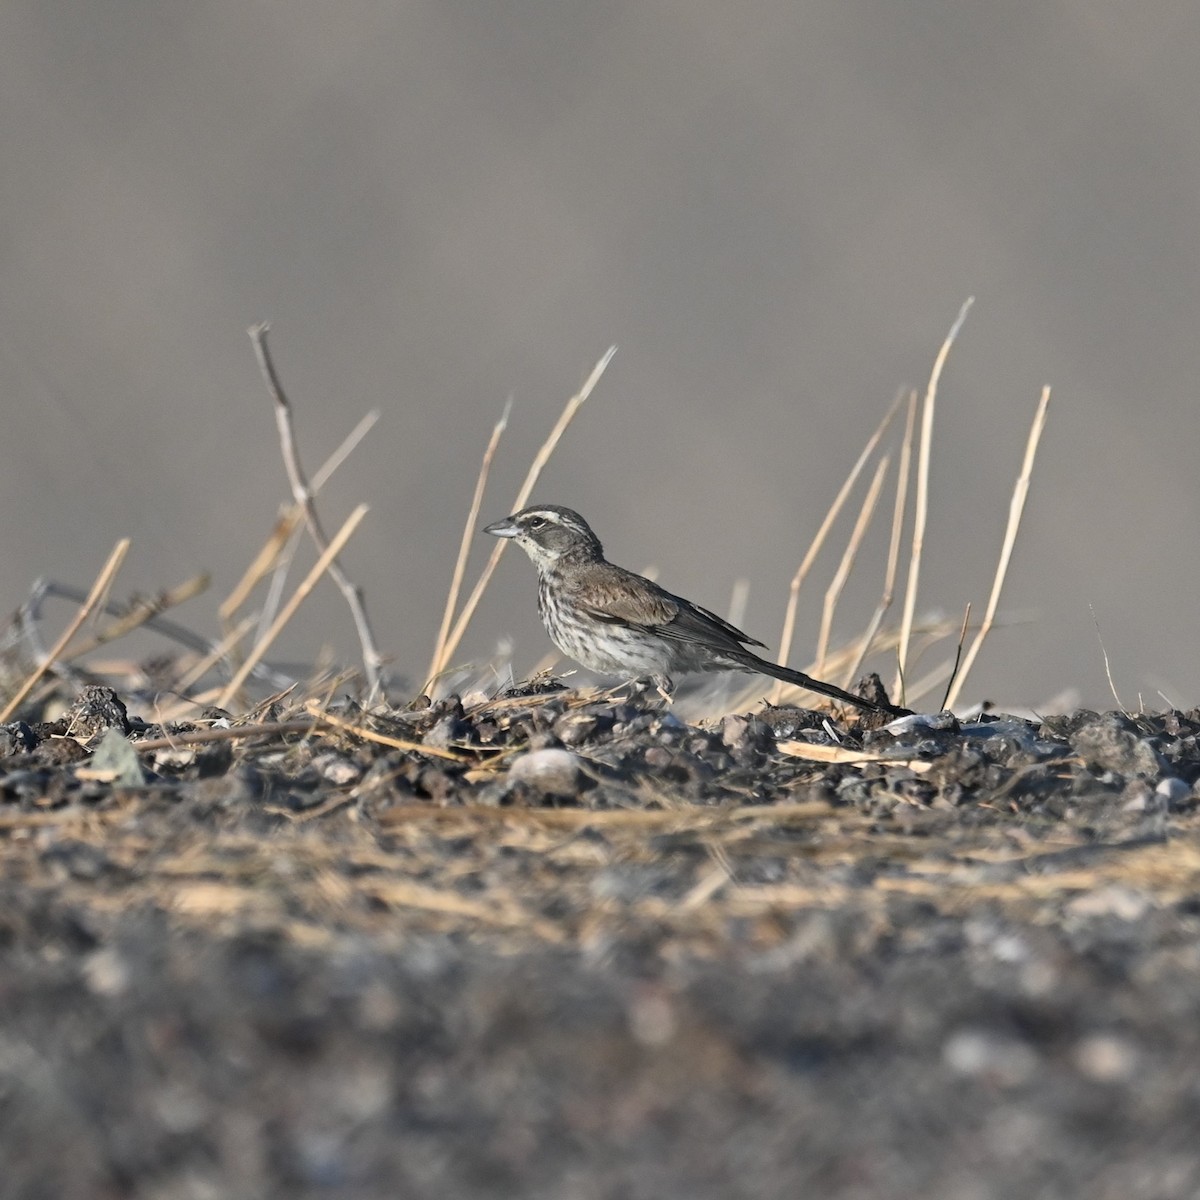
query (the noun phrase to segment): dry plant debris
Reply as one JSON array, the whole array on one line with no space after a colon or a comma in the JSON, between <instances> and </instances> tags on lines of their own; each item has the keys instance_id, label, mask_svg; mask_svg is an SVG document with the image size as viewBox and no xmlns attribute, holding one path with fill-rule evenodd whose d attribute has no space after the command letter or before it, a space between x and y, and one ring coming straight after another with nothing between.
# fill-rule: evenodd
<instances>
[{"instance_id":1,"label":"dry plant debris","mask_svg":"<svg viewBox=\"0 0 1200 1200\"><path fill-rule=\"evenodd\" d=\"M149 723L131 716L112 689L92 685L58 721L5 726L0 775L0 851L8 881L113 914L149 906L181 920L242 917L374 933L397 926L426 931L488 932L515 950L535 943L584 944L637 930L671 930L674 947L709 953L765 948L785 935L790 912L828 903L882 913L899 897L921 897L941 913L962 913L983 902L1011 908L1022 920L1049 919L1062 907L1111 885L1136 892L1145 904L1176 904L1200 888L1200 849L1194 841L1200 713L1147 716L1081 713L1040 723L991 716L964 724L949 716L904 719L878 730L841 729L808 710L772 706L703 726L687 725L661 704L556 690L465 702L455 695L418 709L277 707L266 719L242 725L215 709L201 722ZM45 874L45 855L61 868L67 841L86 857L86 871ZM746 930L740 924L749 914L771 919Z\"/></svg>"},{"instance_id":2,"label":"dry plant debris","mask_svg":"<svg viewBox=\"0 0 1200 1200\"><path fill-rule=\"evenodd\" d=\"M1177 1056L1195 1045L1200 897L1200 712L1080 714L1037 722L997 715L963 723L945 713L870 730L796 707L771 707L690 725L661 703L542 685L400 708L276 703L245 724L215 709L194 721L146 722L109 687L90 685L56 721L12 723L0 729L0 993L5 999L0 1091L25 1133L6 1174L15 1195L63 1196L236 1194L345 1195L553 1196L581 1170L602 1195L781 1195L800 1178L798 1138L829 1196L949 1195L959 1172L943 1133L1009 1182L990 1195L1027 1196L1050 1158L1128 1186L1119 1158L1154 1128L1167 1181L1195 1183L1166 1112L1195 1092ZM1055 1113L1088 1111L1099 1088L1128 1132L1056 1123ZM998 1102L1024 1119L1024 1157L987 1131Z\"/></svg>"}]
</instances>

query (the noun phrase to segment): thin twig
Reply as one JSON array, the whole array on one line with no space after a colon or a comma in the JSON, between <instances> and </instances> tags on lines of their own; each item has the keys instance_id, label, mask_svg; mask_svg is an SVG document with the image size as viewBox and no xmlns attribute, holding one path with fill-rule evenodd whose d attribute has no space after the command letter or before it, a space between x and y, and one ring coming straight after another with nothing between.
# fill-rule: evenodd
<instances>
[{"instance_id":1,"label":"thin twig","mask_svg":"<svg viewBox=\"0 0 1200 1200\"><path fill-rule=\"evenodd\" d=\"M0 725L8 720L66 648L77 632L99 606L110 587L130 547L130 539L124 538L118 541L75 617L51 649L0 712Z\"/></svg>"},{"instance_id":2,"label":"thin twig","mask_svg":"<svg viewBox=\"0 0 1200 1200\"><path fill-rule=\"evenodd\" d=\"M380 417L379 410L371 410L364 416L326 460L314 473L311 482L313 494L319 494L324 486L378 421Z\"/></svg>"},{"instance_id":3,"label":"thin twig","mask_svg":"<svg viewBox=\"0 0 1200 1200\"><path fill-rule=\"evenodd\" d=\"M468 754L453 751L424 743L390 737L348 722L325 711L317 701L311 701L306 704L306 709L317 722L351 734L359 739L372 742L396 749L420 753L457 762L470 761L472 756Z\"/></svg>"},{"instance_id":4,"label":"thin twig","mask_svg":"<svg viewBox=\"0 0 1200 1200\"><path fill-rule=\"evenodd\" d=\"M581 388L568 402L555 425L534 458L514 504L514 512L525 506L542 471L562 436L579 409L591 395L617 350L617 346L612 344L597 362ZM505 538L498 541L498 548L502 550L509 544Z\"/></svg>"},{"instance_id":5,"label":"thin twig","mask_svg":"<svg viewBox=\"0 0 1200 1200\"><path fill-rule=\"evenodd\" d=\"M270 567L269 579L258 614L257 625L254 636L255 640L261 637L270 626L277 614L285 593L291 568L303 534L301 526L297 525L279 549L279 553Z\"/></svg>"},{"instance_id":6,"label":"thin twig","mask_svg":"<svg viewBox=\"0 0 1200 1200\"><path fill-rule=\"evenodd\" d=\"M893 689L893 698L903 703L901 681L906 669L918 589L922 554L928 513L929 479L933 427L938 384L949 353L964 323L975 298L969 297L962 306L941 347L933 365L924 400L918 458L916 500L912 547L901 626L896 684Z\"/></svg>"},{"instance_id":7,"label":"thin twig","mask_svg":"<svg viewBox=\"0 0 1200 1200\"><path fill-rule=\"evenodd\" d=\"M1046 423L1051 390L1047 385L1043 390L1037 406L1027 443L1020 474L1016 482L1010 504L1009 518L989 600L982 623L964 659L962 669L947 698L947 707L954 707L985 638L992 628L1001 593L1025 506L1038 447Z\"/></svg>"},{"instance_id":8,"label":"thin twig","mask_svg":"<svg viewBox=\"0 0 1200 1200\"><path fill-rule=\"evenodd\" d=\"M831 527L839 514L862 470L891 423L903 397L901 392L896 397L864 447L841 487L812 540L791 582L778 654L776 660L780 665L786 665L791 651L800 589L824 543ZM773 690L771 703L778 703L785 685L777 682Z\"/></svg>"},{"instance_id":9,"label":"thin twig","mask_svg":"<svg viewBox=\"0 0 1200 1200\"><path fill-rule=\"evenodd\" d=\"M572 419L594 390L617 349L615 345L609 348L596 364L579 392L568 401L555 425L534 458L511 511L515 512L524 507L547 461ZM496 567L508 544L508 539L499 539L490 554L479 579L469 596L444 647L443 656L446 662L454 655Z\"/></svg>"},{"instance_id":10,"label":"thin twig","mask_svg":"<svg viewBox=\"0 0 1200 1200\"><path fill-rule=\"evenodd\" d=\"M293 527L291 533L280 547L277 555L269 569L271 577L259 614L257 635L261 636L273 621L281 602L300 537L297 525ZM314 474L312 481L312 492L315 497L366 434L377 422L379 415L378 410L371 410L354 428ZM300 511L293 506L290 510L300 517Z\"/></svg>"},{"instance_id":11,"label":"thin twig","mask_svg":"<svg viewBox=\"0 0 1200 1200\"><path fill-rule=\"evenodd\" d=\"M189 731L159 738L130 742L136 752L143 753L174 749L183 746L203 744L247 738L295 733L309 733L318 728L317 723L309 719L280 722L240 725L231 727Z\"/></svg>"},{"instance_id":12,"label":"thin twig","mask_svg":"<svg viewBox=\"0 0 1200 1200\"><path fill-rule=\"evenodd\" d=\"M170 691L184 693L201 679L219 662L228 656L233 648L254 624L254 617L248 616L227 632L223 638L212 646L208 653L200 656L173 681Z\"/></svg>"},{"instance_id":13,"label":"thin twig","mask_svg":"<svg viewBox=\"0 0 1200 1200\"><path fill-rule=\"evenodd\" d=\"M262 657L331 564L368 511L367 505L359 505L330 542L264 636L256 643L247 659L240 666L219 697L217 706L226 707L238 692L255 665Z\"/></svg>"},{"instance_id":14,"label":"thin twig","mask_svg":"<svg viewBox=\"0 0 1200 1200\"><path fill-rule=\"evenodd\" d=\"M956 646L955 656L941 706L942 712L947 710L951 689L958 674L962 660L963 647L968 629L972 604L968 601L965 608L962 624Z\"/></svg>"},{"instance_id":15,"label":"thin twig","mask_svg":"<svg viewBox=\"0 0 1200 1200\"><path fill-rule=\"evenodd\" d=\"M267 346L268 325L262 324L251 327L249 332L262 373L273 402L283 458L295 502L302 508L309 533L323 559L331 543L323 528L315 506L313 490L305 478L300 461L292 424L291 406L283 390ZM367 616L362 589L350 581L334 555L328 562L328 573L343 595L351 611L360 642L368 699L373 699L378 691L382 659L377 649Z\"/></svg>"},{"instance_id":16,"label":"thin twig","mask_svg":"<svg viewBox=\"0 0 1200 1200\"><path fill-rule=\"evenodd\" d=\"M953 667L953 659L947 658L915 680L911 678L906 680L907 697L911 703L916 704L922 697L930 694L950 678ZM910 670L915 670L921 656L915 654L910 662Z\"/></svg>"},{"instance_id":17,"label":"thin twig","mask_svg":"<svg viewBox=\"0 0 1200 1200\"><path fill-rule=\"evenodd\" d=\"M883 620L893 603L906 508L917 403L917 395L914 389L909 394L904 435L901 445L891 532L883 591L866 633L860 642L859 650L842 680L842 686L848 688L860 672L864 661L870 652Z\"/></svg>"},{"instance_id":18,"label":"thin twig","mask_svg":"<svg viewBox=\"0 0 1200 1200\"><path fill-rule=\"evenodd\" d=\"M173 607L177 607L207 589L211 578L205 573L193 577L177 587L150 598L141 598L134 601L125 614L114 619L112 625L98 631L90 638L71 648L69 654L62 655L62 661L74 660L145 625L150 626L154 618Z\"/></svg>"},{"instance_id":19,"label":"thin twig","mask_svg":"<svg viewBox=\"0 0 1200 1200\"><path fill-rule=\"evenodd\" d=\"M844 554L825 594L816 658L816 676L824 677L826 659L836 607L853 567L857 554L871 521L890 462L889 456L884 455L879 462L874 476L862 504Z\"/></svg>"},{"instance_id":20,"label":"thin twig","mask_svg":"<svg viewBox=\"0 0 1200 1200\"><path fill-rule=\"evenodd\" d=\"M1127 711L1119 696L1112 676L1109 659L1094 608L1089 602L1089 608L1091 612L1103 658L1106 676L1112 694L1119 710L1123 712Z\"/></svg>"},{"instance_id":21,"label":"thin twig","mask_svg":"<svg viewBox=\"0 0 1200 1200\"><path fill-rule=\"evenodd\" d=\"M464 528L440 627L428 673L428 679L432 681L445 670L449 657L446 643L454 617L471 543L476 532L476 527L484 493L492 462L500 439L507 426L512 406L511 398L505 405L501 418L494 426L482 459L473 496Z\"/></svg>"},{"instance_id":22,"label":"thin twig","mask_svg":"<svg viewBox=\"0 0 1200 1200\"><path fill-rule=\"evenodd\" d=\"M264 576L272 570L283 548L298 527L302 517L302 510L297 505L290 505L280 514L266 540L229 595L219 607L218 614L222 622L230 622Z\"/></svg>"},{"instance_id":23,"label":"thin twig","mask_svg":"<svg viewBox=\"0 0 1200 1200\"><path fill-rule=\"evenodd\" d=\"M49 596L79 604L86 603L87 594L81 589L52 581L38 580L19 612L20 625L38 661L46 655L38 630L41 603ZM209 654L217 643L170 619L156 614L143 621L146 628L198 654ZM276 688L288 686L292 682L288 677L260 663L252 674ZM97 609L118 620L128 616L128 606L109 601L98 604Z\"/></svg>"},{"instance_id":24,"label":"thin twig","mask_svg":"<svg viewBox=\"0 0 1200 1200\"><path fill-rule=\"evenodd\" d=\"M283 509L266 541L229 596L220 607L219 614L223 621L230 621L255 588L268 573L275 572L272 582L273 593L262 608L259 632L265 631L273 619L278 597L274 592L281 591L286 579L286 570L277 570L281 563L290 563L294 547L295 535L303 516L302 509L295 503ZM379 418L378 410L371 410L354 428L314 474L312 481L312 493L316 496Z\"/></svg>"}]
</instances>

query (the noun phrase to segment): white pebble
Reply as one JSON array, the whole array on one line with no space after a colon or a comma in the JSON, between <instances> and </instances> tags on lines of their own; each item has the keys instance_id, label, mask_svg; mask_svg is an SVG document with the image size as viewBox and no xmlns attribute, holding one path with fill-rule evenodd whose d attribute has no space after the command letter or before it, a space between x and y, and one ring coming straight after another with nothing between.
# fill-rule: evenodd
<instances>
[{"instance_id":1,"label":"white pebble","mask_svg":"<svg viewBox=\"0 0 1200 1200\"><path fill-rule=\"evenodd\" d=\"M547 795L565 797L574 797L578 791L581 773L577 756L562 748L547 748L527 752L516 758L509 767L508 776L510 781L528 785Z\"/></svg>"}]
</instances>

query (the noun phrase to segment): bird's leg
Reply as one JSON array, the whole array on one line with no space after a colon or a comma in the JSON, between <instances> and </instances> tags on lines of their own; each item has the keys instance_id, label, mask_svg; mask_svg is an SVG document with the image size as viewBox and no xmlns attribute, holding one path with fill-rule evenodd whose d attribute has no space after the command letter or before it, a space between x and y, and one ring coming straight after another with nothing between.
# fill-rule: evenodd
<instances>
[{"instance_id":1,"label":"bird's leg","mask_svg":"<svg viewBox=\"0 0 1200 1200\"><path fill-rule=\"evenodd\" d=\"M657 674L632 678L628 681L630 702L637 699L649 699L655 694L668 705L671 701L674 688L673 680L669 676Z\"/></svg>"}]
</instances>

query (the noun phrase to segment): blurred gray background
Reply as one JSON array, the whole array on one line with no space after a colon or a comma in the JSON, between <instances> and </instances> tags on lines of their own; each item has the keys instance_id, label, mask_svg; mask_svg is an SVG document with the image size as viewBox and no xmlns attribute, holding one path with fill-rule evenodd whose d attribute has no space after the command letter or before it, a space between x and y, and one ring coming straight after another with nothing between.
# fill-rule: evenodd
<instances>
[{"instance_id":1,"label":"blurred gray background","mask_svg":"<svg viewBox=\"0 0 1200 1200\"><path fill-rule=\"evenodd\" d=\"M8 2L0 10L0 367L5 567L0 604L13 609L38 574L88 585L119 535L135 543L117 591L161 588L210 567L217 587L178 615L204 632L287 496L272 415L244 329L266 318L311 470L370 407L384 418L321 500L331 528L361 499L373 507L345 560L364 585L383 650L419 683L430 653L480 455L507 396L515 402L482 519L503 516L546 429L609 343L621 351L563 443L534 496L580 508L617 559L720 611L738 577L752 580L746 627L776 644L791 575L830 499L897 387L924 386L934 355L964 298L978 298L941 384L922 609L959 615L968 599L983 611L1034 404L1044 382L1055 394L1003 610L1021 623L993 634L963 699L1041 706L1073 687L1082 703L1111 707L1093 609L1125 704L1200 703L1195 629L1200 272L1200 5L1188 0L965 4L944 0L765 0L759 3L346 1ZM529 563L509 555L459 657L485 656L510 633L518 669L545 653ZM284 657L355 656L357 645L340 597L326 584L287 634ZM880 592L883 535L865 552L838 621L842 637L860 631ZM809 584L792 661L808 662L838 539Z\"/></svg>"}]
</instances>

